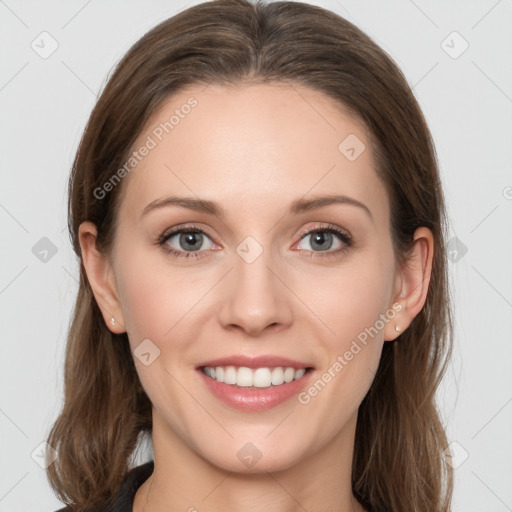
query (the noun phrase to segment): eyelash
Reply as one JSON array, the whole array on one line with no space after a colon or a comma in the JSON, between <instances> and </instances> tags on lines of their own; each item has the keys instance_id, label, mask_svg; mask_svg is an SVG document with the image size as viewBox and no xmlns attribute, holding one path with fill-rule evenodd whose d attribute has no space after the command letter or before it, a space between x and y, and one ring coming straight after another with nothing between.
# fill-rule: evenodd
<instances>
[{"instance_id":1,"label":"eyelash","mask_svg":"<svg viewBox=\"0 0 512 512\"><path fill-rule=\"evenodd\" d=\"M334 233L345 244L343 248L332 251L317 251L301 250L301 252L311 253L306 257L317 257L326 258L335 257L351 248L353 244L351 236L347 233L339 228L331 224L316 226L300 235L300 241L307 236L319 232ZM206 232L197 226L191 225L162 234L157 242L163 249L174 257L181 258L201 258L200 253L204 251L190 252L192 251L178 251L167 246L166 243L171 237L177 234L192 233L198 233L203 234L210 238Z\"/></svg>"}]
</instances>

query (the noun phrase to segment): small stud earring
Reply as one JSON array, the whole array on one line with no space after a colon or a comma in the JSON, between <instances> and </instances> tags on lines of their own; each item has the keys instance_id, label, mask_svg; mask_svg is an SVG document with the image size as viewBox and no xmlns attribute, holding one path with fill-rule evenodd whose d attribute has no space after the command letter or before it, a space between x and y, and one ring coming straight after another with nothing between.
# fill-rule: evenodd
<instances>
[{"instance_id":1,"label":"small stud earring","mask_svg":"<svg viewBox=\"0 0 512 512\"><path fill-rule=\"evenodd\" d=\"M395 330L398 332L400 332L400 330L401 330L399 326L395 326Z\"/></svg>"},{"instance_id":2,"label":"small stud earring","mask_svg":"<svg viewBox=\"0 0 512 512\"><path fill-rule=\"evenodd\" d=\"M110 324L115 325L115 319L112 315L111 322L112 323Z\"/></svg>"}]
</instances>

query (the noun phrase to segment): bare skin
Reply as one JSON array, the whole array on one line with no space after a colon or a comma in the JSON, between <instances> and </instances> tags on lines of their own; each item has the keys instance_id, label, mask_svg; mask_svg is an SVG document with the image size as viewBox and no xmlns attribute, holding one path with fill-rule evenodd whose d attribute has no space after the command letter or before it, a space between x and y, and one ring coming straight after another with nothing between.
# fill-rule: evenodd
<instances>
[{"instance_id":1,"label":"bare skin","mask_svg":"<svg viewBox=\"0 0 512 512\"><path fill-rule=\"evenodd\" d=\"M153 439L155 472L136 493L133 512L187 511L214 512L233 510L276 512L316 511L360 512L364 510L351 492L351 469L358 408L374 379L383 345L403 332L424 305L432 266L433 236L427 228L418 228L409 264L396 271L390 235L390 212L387 194L376 172L368 136L362 124L342 112L330 99L317 91L297 85L269 84L239 87L193 86L169 99L152 118L133 147L139 148L156 127L192 96L199 102L138 164L125 180L113 253L104 257L95 249L96 227L88 221L81 224L79 234L85 268L105 321L113 332L127 332L132 351L148 338L161 352L149 366L134 358L139 377L153 405ZM304 404L295 397L263 412L233 410L210 393L195 368L202 361L235 354L251 356L271 354L312 362L316 374L311 383L323 375L365 329L375 325L382 314L387 320L321 391ZM141 214L150 202L173 195L217 201L224 211L223 217L174 205ZM159 245L158 238L173 228L193 225L204 231L198 258L172 256L164 247L186 254L192 251L177 234ZM371 211L349 204L332 204L296 214L286 214L292 201L340 193L361 202ZM300 238L308 230L324 233L329 224L351 234L351 246L333 234L321 250L314 243L314 233ZM337 147L350 134L354 134L367 148L352 162ZM250 235L262 249L261 255L250 264L237 253L237 246ZM250 441L262 455L253 467L244 465L236 453ZM399 303L402 309L391 316L390 309Z\"/></svg>"}]
</instances>

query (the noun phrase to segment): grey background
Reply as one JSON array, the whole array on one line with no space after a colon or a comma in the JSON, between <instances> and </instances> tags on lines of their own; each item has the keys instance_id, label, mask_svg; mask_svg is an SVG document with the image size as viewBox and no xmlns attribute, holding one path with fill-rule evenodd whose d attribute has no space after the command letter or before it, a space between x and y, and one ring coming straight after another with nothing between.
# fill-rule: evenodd
<instances>
[{"instance_id":1,"label":"grey background","mask_svg":"<svg viewBox=\"0 0 512 512\"><path fill-rule=\"evenodd\" d=\"M0 149L1 153L0 222L1 229L0 304L1 319L0 396L0 512L53 511L61 506L50 489L37 456L62 403L63 358L67 328L77 288L78 265L70 246L66 229L66 184L73 156L86 121L110 69L138 38L160 21L198 2L85 0L35 2L31 1L0 0ZM439 392L440 404L452 445L456 470L454 512L503 512L512 510L512 337L512 281L511 277L512 147L512 0L468 1L310 1L339 13L365 31L394 58L406 76L426 116L437 147L451 223L452 260L450 267L456 323L456 344L452 364ZM51 49L51 38L39 35L46 30L59 45L53 54L44 59L30 45L39 45L39 52ZM150 457L150 452L141 455L140 462Z\"/></svg>"}]
</instances>

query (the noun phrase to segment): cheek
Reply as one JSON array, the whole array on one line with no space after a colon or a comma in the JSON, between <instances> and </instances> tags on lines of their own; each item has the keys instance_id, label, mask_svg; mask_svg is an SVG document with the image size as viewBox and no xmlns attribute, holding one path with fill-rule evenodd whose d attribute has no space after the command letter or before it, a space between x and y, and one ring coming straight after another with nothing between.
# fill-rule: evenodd
<instances>
[{"instance_id":1,"label":"cheek","mask_svg":"<svg viewBox=\"0 0 512 512\"><path fill-rule=\"evenodd\" d=\"M370 330L372 334L369 338L381 339L383 335L383 327L382 322L378 322L380 315L386 312L393 282L393 261L391 256L368 251L356 255L349 261L335 270L330 270L324 286L310 287L306 297L308 297L307 303L311 309L321 320L326 332L325 340L330 340L329 343L334 351L346 350L352 340L357 339L360 334ZM377 327L378 335L372 327ZM365 338L363 333L359 338Z\"/></svg>"},{"instance_id":2,"label":"cheek","mask_svg":"<svg viewBox=\"0 0 512 512\"><path fill-rule=\"evenodd\" d=\"M311 302L307 302L313 311L321 318L325 334L320 339L326 351L326 357L315 381L298 396L299 401L309 412L308 419L328 437L337 433L340 425L344 425L356 411L371 385L379 365L384 339L383 335L384 321L388 305L387 301L391 288L393 277L393 261L390 257L368 252L364 255L360 255L338 271L329 273L328 285L309 294Z\"/></svg>"},{"instance_id":3,"label":"cheek","mask_svg":"<svg viewBox=\"0 0 512 512\"><path fill-rule=\"evenodd\" d=\"M323 321L325 334L322 339L328 355L319 374L320 382L317 387L324 399L318 400L312 396L304 396L305 402L309 399L316 402L313 408L333 407L332 413L336 420L333 425L343 422L348 411L357 408L371 386L378 368L384 340L384 328L387 322L393 321L394 312L388 310L394 275L394 261L391 252L369 251L360 253L338 271L329 273L328 286L324 287L321 294L317 288L312 300L316 302L310 306ZM312 388L313 395L318 391Z\"/></svg>"},{"instance_id":4,"label":"cheek","mask_svg":"<svg viewBox=\"0 0 512 512\"><path fill-rule=\"evenodd\" d=\"M163 259L158 255L152 255L142 248L124 252L125 256L119 260L119 291L124 320L131 344L135 346L144 339L149 338L157 344L185 312L183 306L183 293L187 291L179 283L179 273L170 274L169 267L162 266ZM131 247L136 247L135 243L131 243Z\"/></svg>"},{"instance_id":5,"label":"cheek","mask_svg":"<svg viewBox=\"0 0 512 512\"><path fill-rule=\"evenodd\" d=\"M133 351L144 339L149 339L158 346L163 355L167 347L172 346L173 357L184 352L190 342L197 327L197 316L201 313L203 304L202 299L207 295L215 281L213 274L192 267L182 268L166 260L167 255L141 248L133 251L120 262L119 271L119 290L125 324Z\"/></svg>"},{"instance_id":6,"label":"cheek","mask_svg":"<svg viewBox=\"0 0 512 512\"><path fill-rule=\"evenodd\" d=\"M170 314L173 310L172 295L165 293L165 289L162 284L154 281L154 276L143 271L138 271L133 273L124 280L122 307L126 328L132 342L135 343L145 338L158 339L167 330L171 327L172 318Z\"/></svg>"},{"instance_id":7,"label":"cheek","mask_svg":"<svg viewBox=\"0 0 512 512\"><path fill-rule=\"evenodd\" d=\"M137 371L142 384L152 402L157 406L170 397L176 404L180 403L179 386L173 386L172 374L188 350L190 334L185 332L190 328L191 306L198 300L197 291L192 283L177 269L165 264L165 258L149 254L147 250L134 251L123 259L119 269L121 275L119 288L123 314L126 328ZM144 354L150 354L145 361ZM179 405L174 408L179 412Z\"/></svg>"}]
</instances>

